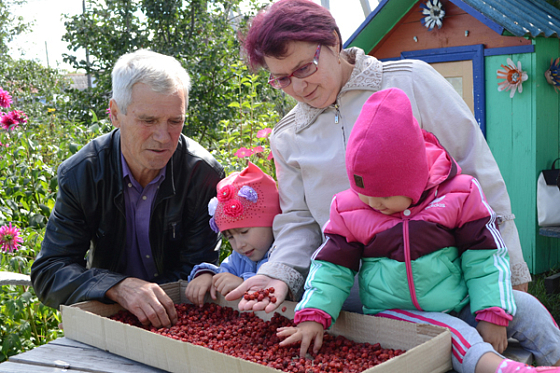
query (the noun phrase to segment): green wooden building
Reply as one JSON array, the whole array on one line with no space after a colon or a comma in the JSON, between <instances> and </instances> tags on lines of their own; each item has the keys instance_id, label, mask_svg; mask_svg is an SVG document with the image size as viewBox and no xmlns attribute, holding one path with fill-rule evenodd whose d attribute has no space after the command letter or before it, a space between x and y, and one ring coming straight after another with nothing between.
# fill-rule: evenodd
<instances>
[{"instance_id":1,"label":"green wooden building","mask_svg":"<svg viewBox=\"0 0 560 373\"><path fill-rule=\"evenodd\" d=\"M541 169L551 168L553 160L560 156L560 96L544 77L553 59L560 57L560 11L542 0L383 0L345 43L345 47L357 46L381 60L408 58L422 59L431 64L450 81L472 110L496 159L508 188L526 262L534 275L560 266L560 239L539 234L536 205L536 182ZM498 84L504 79L498 79L497 71L507 65L509 57L517 67L518 61L529 79L522 82L522 91L510 96L511 91L498 91Z\"/></svg>"}]
</instances>

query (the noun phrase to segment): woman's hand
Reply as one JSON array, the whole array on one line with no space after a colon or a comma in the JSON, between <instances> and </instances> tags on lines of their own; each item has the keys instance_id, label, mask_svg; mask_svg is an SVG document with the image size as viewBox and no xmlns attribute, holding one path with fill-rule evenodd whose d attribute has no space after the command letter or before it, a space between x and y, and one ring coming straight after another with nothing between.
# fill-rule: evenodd
<instances>
[{"instance_id":1,"label":"woman's hand","mask_svg":"<svg viewBox=\"0 0 560 373\"><path fill-rule=\"evenodd\" d=\"M237 287L243 283L243 279L237 276L227 272L225 272L214 275L212 281L212 286L210 292L212 299L216 300L216 291L220 292L221 296L225 296Z\"/></svg>"},{"instance_id":2,"label":"woman's hand","mask_svg":"<svg viewBox=\"0 0 560 373\"><path fill-rule=\"evenodd\" d=\"M194 278L188 283L185 291L185 295L188 300L194 304L201 307L204 303L204 299L206 294L212 285L213 275L209 273L202 273Z\"/></svg>"},{"instance_id":3,"label":"woman's hand","mask_svg":"<svg viewBox=\"0 0 560 373\"><path fill-rule=\"evenodd\" d=\"M507 348L508 344L507 335L507 331L505 326L501 326L484 321L479 321L479 322L476 328L479 333L482 337L485 342L490 343L493 347L495 351L501 354Z\"/></svg>"},{"instance_id":4,"label":"woman's hand","mask_svg":"<svg viewBox=\"0 0 560 373\"><path fill-rule=\"evenodd\" d=\"M264 275L256 275L246 280L239 286L226 295L225 299L231 301L242 298L239 303L238 308L242 311L252 310L257 311L265 310L266 314L273 311L285 300L288 293L288 285L283 281L274 279ZM268 289L272 286L275 290L273 294L276 299L275 303L270 302L269 298L266 298L261 301L253 300L246 300L241 297L243 297L246 292L253 292L264 289Z\"/></svg>"},{"instance_id":5,"label":"woman's hand","mask_svg":"<svg viewBox=\"0 0 560 373\"><path fill-rule=\"evenodd\" d=\"M323 326L319 323L312 321L306 321L301 323L296 327L286 327L278 328L277 336L282 339L282 338L286 338L278 344L281 346L288 346L297 342L301 341L300 354L300 358L305 357L312 341L313 343L313 355L317 354L322 345L324 332Z\"/></svg>"}]
</instances>

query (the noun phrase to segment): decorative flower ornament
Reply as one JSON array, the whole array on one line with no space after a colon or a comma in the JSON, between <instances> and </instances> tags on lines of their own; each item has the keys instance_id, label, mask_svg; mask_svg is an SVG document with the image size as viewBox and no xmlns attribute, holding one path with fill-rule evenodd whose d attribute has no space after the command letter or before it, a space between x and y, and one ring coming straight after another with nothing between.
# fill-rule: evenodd
<instances>
[{"instance_id":1,"label":"decorative flower ornament","mask_svg":"<svg viewBox=\"0 0 560 373\"><path fill-rule=\"evenodd\" d=\"M224 187L219 190L217 194L217 198L219 202L225 202L232 198L235 192L234 187L230 185L225 185Z\"/></svg>"},{"instance_id":2,"label":"decorative flower ornament","mask_svg":"<svg viewBox=\"0 0 560 373\"><path fill-rule=\"evenodd\" d=\"M214 216L216 209L218 205L218 199L215 197L213 197L209 202L208 207L208 211L210 216Z\"/></svg>"},{"instance_id":3,"label":"decorative flower ornament","mask_svg":"<svg viewBox=\"0 0 560 373\"><path fill-rule=\"evenodd\" d=\"M211 228L215 233L219 233L220 231L215 221L214 217L211 217L209 221L209 224Z\"/></svg>"},{"instance_id":4,"label":"decorative flower ornament","mask_svg":"<svg viewBox=\"0 0 560 373\"><path fill-rule=\"evenodd\" d=\"M556 92L560 91L560 57L558 57L555 61L551 58L551 64L549 68L545 73L545 77L548 83L552 85L554 88Z\"/></svg>"},{"instance_id":5,"label":"decorative flower ornament","mask_svg":"<svg viewBox=\"0 0 560 373\"><path fill-rule=\"evenodd\" d=\"M429 0L424 4L419 4L422 9L422 14L426 16L421 20L423 25L431 31L437 25L441 30L443 17L445 16L445 12L443 6L439 0Z\"/></svg>"},{"instance_id":6,"label":"decorative flower ornament","mask_svg":"<svg viewBox=\"0 0 560 373\"><path fill-rule=\"evenodd\" d=\"M510 98L513 98L516 90L520 93L523 91L522 86L522 82L526 81L528 77L527 73L522 70L520 61L517 62L517 67L515 64L509 57L507 60L507 66L501 65L502 69L497 70L497 79L504 79L503 81L498 83L498 91L510 91Z\"/></svg>"},{"instance_id":7,"label":"decorative flower ornament","mask_svg":"<svg viewBox=\"0 0 560 373\"><path fill-rule=\"evenodd\" d=\"M244 210L244 208L240 201L236 199L231 199L226 202L225 202L223 206L223 213L233 218L235 218L241 216Z\"/></svg>"},{"instance_id":8,"label":"decorative flower ornament","mask_svg":"<svg viewBox=\"0 0 560 373\"><path fill-rule=\"evenodd\" d=\"M258 202L258 196L257 192L251 187L246 185L239 190L238 195L239 196L244 198L254 203Z\"/></svg>"}]
</instances>

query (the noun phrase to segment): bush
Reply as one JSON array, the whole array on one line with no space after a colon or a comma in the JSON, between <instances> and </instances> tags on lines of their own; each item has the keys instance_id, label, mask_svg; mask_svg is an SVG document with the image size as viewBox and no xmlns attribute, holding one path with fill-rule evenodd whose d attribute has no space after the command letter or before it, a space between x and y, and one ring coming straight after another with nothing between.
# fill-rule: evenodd
<instances>
[{"instance_id":1,"label":"bush","mask_svg":"<svg viewBox=\"0 0 560 373\"><path fill-rule=\"evenodd\" d=\"M0 270L25 274L29 275L32 263L40 248L47 220L54 205L57 191L57 181L56 174L58 165L94 137L110 128L109 122L96 120L90 127L69 122L56 111L58 95L48 93L59 90L57 86L42 86L40 81L27 80L14 93L4 89L0 90L0 175L0 258ZM4 285L0 297L0 362L11 356L46 343L64 334L59 328L60 316L57 310L45 306L40 303L32 287ZM19 87L16 83L18 74L12 74L10 82L0 81L0 86ZM35 64L18 61L17 66L31 66ZM56 76L56 72L46 70L51 76ZM20 73L25 75L26 68Z\"/></svg>"}]
</instances>

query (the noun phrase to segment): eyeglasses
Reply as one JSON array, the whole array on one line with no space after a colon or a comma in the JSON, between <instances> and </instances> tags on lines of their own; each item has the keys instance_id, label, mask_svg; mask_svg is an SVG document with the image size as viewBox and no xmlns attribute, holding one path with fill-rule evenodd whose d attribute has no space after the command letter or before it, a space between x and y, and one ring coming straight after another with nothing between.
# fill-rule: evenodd
<instances>
[{"instance_id":1,"label":"eyeglasses","mask_svg":"<svg viewBox=\"0 0 560 373\"><path fill-rule=\"evenodd\" d=\"M280 89L285 88L291 84L291 77L293 76L300 79L308 77L314 74L318 69L318 64L321 47L320 43L317 48L312 62L306 64L291 73L290 75L277 78L275 78L271 73L268 82L273 88Z\"/></svg>"}]
</instances>

